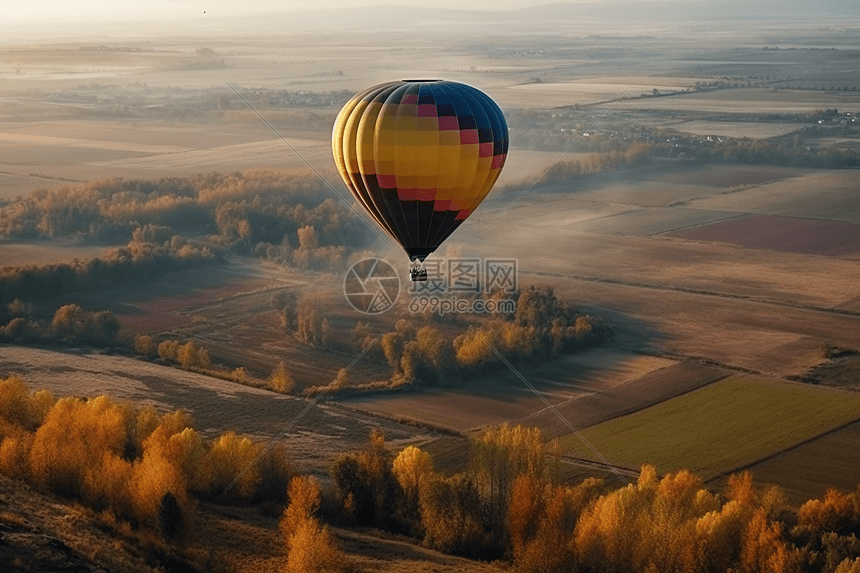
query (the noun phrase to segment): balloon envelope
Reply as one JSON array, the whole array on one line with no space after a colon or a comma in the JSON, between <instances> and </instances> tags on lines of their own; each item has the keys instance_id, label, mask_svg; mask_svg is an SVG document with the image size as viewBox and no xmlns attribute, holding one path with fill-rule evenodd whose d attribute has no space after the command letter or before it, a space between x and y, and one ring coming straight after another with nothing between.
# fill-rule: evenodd
<instances>
[{"instance_id":1,"label":"balloon envelope","mask_svg":"<svg viewBox=\"0 0 860 573\"><path fill-rule=\"evenodd\" d=\"M438 80L403 80L383 83L358 93L343 107L334 125L332 139L333 155L339 172L352 193L372 216L404 249L412 260L422 261L431 253L468 217L487 195L498 177L505 162L509 143L507 124L499 107L483 92L461 83Z\"/></svg>"}]
</instances>

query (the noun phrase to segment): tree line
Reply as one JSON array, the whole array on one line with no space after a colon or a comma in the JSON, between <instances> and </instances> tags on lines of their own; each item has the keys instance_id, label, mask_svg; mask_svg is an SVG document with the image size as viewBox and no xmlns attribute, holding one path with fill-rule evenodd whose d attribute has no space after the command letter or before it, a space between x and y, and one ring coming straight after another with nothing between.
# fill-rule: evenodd
<instances>
[{"instance_id":1,"label":"tree line","mask_svg":"<svg viewBox=\"0 0 860 573\"><path fill-rule=\"evenodd\" d=\"M116 402L105 396L88 399L74 398L56 398L47 391L30 392L23 380L13 376L0 381L0 471L11 477L24 480L39 489L79 501L98 511L106 510L137 527L162 530L175 540L186 537L193 532L197 499L284 502L292 472L284 450L278 446L264 451L265 444L229 432L211 440L204 439L194 428L190 416L181 410L159 415L152 406L142 407ZM249 465L249 469L229 491L226 487ZM262 454L260 461L252 466L250 462Z\"/></svg>"},{"instance_id":2,"label":"tree line","mask_svg":"<svg viewBox=\"0 0 860 573\"><path fill-rule=\"evenodd\" d=\"M700 478L685 469L660 477L653 466L643 466L637 482L618 487L592 477L577 484L560 483L558 442L545 442L537 429L505 425L487 429L471 441L470 467L463 473L448 475L435 471L430 455L411 445L395 455L384 448L384 438L375 432L363 451L344 455L330 466L340 510L334 517L343 523L370 526L411 536L433 549L479 559L504 559L519 573L585 572L594 573L639 572L718 573L857 573L860 569L860 488L848 494L830 488L822 499L813 499L795 507L777 486L755 487L750 472L730 476L726 490L717 494L704 487Z\"/></svg>"},{"instance_id":3,"label":"tree line","mask_svg":"<svg viewBox=\"0 0 860 573\"><path fill-rule=\"evenodd\" d=\"M478 295L487 298L509 298L515 301L515 313L471 322L456 337L450 334L451 328L441 329L428 323L430 316L398 320L393 331L377 337L367 323L357 322L351 333L350 347L336 340L331 324L320 312L318 302L313 295L298 297L285 291L275 294L271 305L281 313L283 330L301 340L327 348L355 353L364 352L367 358L390 365L392 374L388 380L361 384L349 384L345 374L339 373L336 385L323 384L305 389L303 395L312 396L323 392L362 391L400 388L413 384L436 386L448 386L462 383L471 376L503 366L502 359L520 363L546 360L559 355L599 345L612 334L609 327L598 318L581 312L569 304L557 298L551 286L533 286L510 293L495 292Z\"/></svg>"},{"instance_id":4,"label":"tree line","mask_svg":"<svg viewBox=\"0 0 860 573\"><path fill-rule=\"evenodd\" d=\"M731 476L722 492L705 489L700 478L683 469L660 477L653 466L644 465L636 482L622 485L592 478L573 484L561 480L561 453L555 440L547 442L538 429L506 425L487 428L469 440L469 468L455 475L437 471L430 454L414 446L392 451L381 432L373 430L365 447L339 456L329 468L333 486L323 488L315 479L295 473L282 448L263 451L263 445L230 432L210 441L202 438L183 411L159 414L153 409L117 403L106 397L56 399L47 391L30 392L19 378L0 379L0 472L121 519L133 528L154 531L171 543L194 536L197 500L267 502L281 509L279 527L286 547L289 571L350 571L353 567L348 556L339 549L325 522L345 527L372 527L405 536L433 549L477 559L506 561L518 573L582 572L853 573L860 571L860 488L850 494L831 489L823 497L794 506L777 486L755 487L749 471ZM239 477L234 487L225 494L226 486Z\"/></svg>"},{"instance_id":5,"label":"tree line","mask_svg":"<svg viewBox=\"0 0 860 573\"><path fill-rule=\"evenodd\" d=\"M0 237L11 239L62 238L87 243L110 243L129 241L125 247L112 248L93 260L38 266L0 268L0 303L8 303L15 299L36 300L74 290L102 288L153 280L156 276L180 268L222 261L228 253L260 257L305 269L340 269L350 251L369 245L374 235L349 208L328 198L330 191L318 178L269 169L261 169L227 174L211 173L190 178L164 178L156 180L126 180L118 178L37 190L0 207Z\"/></svg>"}]
</instances>

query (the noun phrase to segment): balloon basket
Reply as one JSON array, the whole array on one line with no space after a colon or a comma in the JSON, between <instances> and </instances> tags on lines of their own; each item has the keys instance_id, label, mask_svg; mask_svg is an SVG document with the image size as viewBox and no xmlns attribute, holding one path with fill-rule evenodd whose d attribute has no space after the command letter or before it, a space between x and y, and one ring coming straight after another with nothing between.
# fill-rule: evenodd
<instances>
[{"instance_id":1,"label":"balloon basket","mask_svg":"<svg viewBox=\"0 0 860 573\"><path fill-rule=\"evenodd\" d=\"M426 269L422 267L410 268L410 280L413 282L424 282L428 280L428 274Z\"/></svg>"}]
</instances>

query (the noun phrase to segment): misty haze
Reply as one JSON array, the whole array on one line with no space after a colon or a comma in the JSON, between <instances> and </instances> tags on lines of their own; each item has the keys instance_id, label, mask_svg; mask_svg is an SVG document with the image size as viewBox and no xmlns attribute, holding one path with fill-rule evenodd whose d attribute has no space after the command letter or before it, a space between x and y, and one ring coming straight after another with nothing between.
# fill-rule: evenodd
<instances>
[{"instance_id":1,"label":"misty haze","mask_svg":"<svg viewBox=\"0 0 860 573\"><path fill-rule=\"evenodd\" d=\"M743 572L860 573L860 6L855 2L611 2L508 5L372 5L347 0L316 9L285 9L270 3L155 3L147 8L64 7L47 1L11 8L0 25L0 570L16 571ZM473 213L466 199L454 233L422 263L429 281L410 282L410 260L372 199L385 178L363 172L384 142L337 137L360 124L335 121L356 94L388 81L436 78L475 87L499 107L509 139L487 143L487 127L461 128L456 145L476 144L474 163L499 179ZM425 193L451 192L415 184L396 195L418 205ZM414 95L419 121L438 113Z\"/></svg>"}]
</instances>

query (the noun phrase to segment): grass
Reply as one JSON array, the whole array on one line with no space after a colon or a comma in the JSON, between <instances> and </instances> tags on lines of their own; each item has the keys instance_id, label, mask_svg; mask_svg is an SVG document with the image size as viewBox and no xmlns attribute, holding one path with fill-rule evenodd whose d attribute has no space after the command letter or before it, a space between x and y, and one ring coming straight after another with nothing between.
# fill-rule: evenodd
<instances>
[{"instance_id":1,"label":"grass","mask_svg":"<svg viewBox=\"0 0 860 573\"><path fill-rule=\"evenodd\" d=\"M594 447L613 463L633 467L646 463L655 464L661 473L686 468L707 478L736 469L819 435L831 429L860 418L860 394L749 376L733 376L723 381L667 401L637 413L596 425L581 432ZM590 458L595 457L575 435L569 434L560 439L563 449L569 455Z\"/></svg>"}]
</instances>

